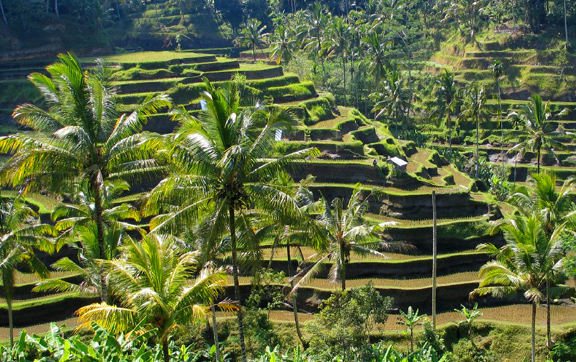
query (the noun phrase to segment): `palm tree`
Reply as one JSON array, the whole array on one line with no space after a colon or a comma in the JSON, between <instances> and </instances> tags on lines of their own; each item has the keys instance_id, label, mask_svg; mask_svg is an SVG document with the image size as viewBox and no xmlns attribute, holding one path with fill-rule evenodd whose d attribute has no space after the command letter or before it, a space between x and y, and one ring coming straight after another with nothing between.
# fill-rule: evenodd
<instances>
[{"instance_id":1,"label":"palm tree","mask_svg":"<svg viewBox=\"0 0 576 362\"><path fill-rule=\"evenodd\" d=\"M406 119L406 114L409 104L408 96L403 86L404 80L398 67L385 71L384 89L382 93L376 93L371 95L377 100L372 112L375 112L375 119L376 119L383 115L390 117L394 122L395 126L395 136L398 137L398 125L403 124Z\"/></svg>"},{"instance_id":2,"label":"palm tree","mask_svg":"<svg viewBox=\"0 0 576 362\"><path fill-rule=\"evenodd\" d=\"M13 113L14 120L38 132L33 134L20 133L0 138L0 152L15 154L1 169L2 182L15 186L24 184L27 188L43 188L59 193L82 179L87 182L94 201L93 216L96 226L96 237L98 244L98 257L105 260L103 208L103 188L107 180L121 179L140 180L147 176L157 175L162 169L154 159L155 152L160 143L157 135L142 132L147 116L170 104L167 97L147 98L133 113L117 118L113 99L114 93L104 85L105 81L98 74L83 70L76 56L60 54L58 62L46 67L51 78L39 73L33 73L28 77L41 93L47 109L30 104L20 105ZM108 300L105 286L101 294L101 300ZM105 283L104 273L100 273L103 287Z\"/></svg>"},{"instance_id":3,"label":"palm tree","mask_svg":"<svg viewBox=\"0 0 576 362\"><path fill-rule=\"evenodd\" d=\"M552 234L548 235L544 226L537 215L516 215L510 219L506 219L499 227L503 230L506 241L506 245L499 249L491 244L481 244L477 248L490 254L496 258L482 266L479 272L480 282L479 286L470 295L490 295L498 297L516 296L520 291L532 304L531 341L531 361L535 362L535 339L536 313L537 305L544 299L544 291L553 273L561 267L564 257L562 234L564 230L565 224L556 228Z\"/></svg>"},{"instance_id":4,"label":"palm tree","mask_svg":"<svg viewBox=\"0 0 576 362\"><path fill-rule=\"evenodd\" d=\"M207 108L197 118L182 109L177 116L181 124L174 136L169 158L175 174L164 180L152 191L147 204L150 212L168 212L152 222L154 230L176 229L182 225L186 225L196 218L201 208L209 208L213 221L213 234L228 232L232 257L235 300L240 301L238 258L238 228L249 233L251 229L245 210L286 210L294 206L289 203L289 197L274 182L275 177L291 162L318 155L317 149L307 149L295 152L276 159L267 158L273 148L274 130L280 127L289 127L295 124L295 119L289 111L277 108L269 111L259 105L240 109L240 99L237 81L230 82L217 89L206 79L207 91L202 95ZM243 359L246 360L241 308L237 313L239 328L239 336Z\"/></svg>"},{"instance_id":5,"label":"palm tree","mask_svg":"<svg viewBox=\"0 0 576 362\"><path fill-rule=\"evenodd\" d=\"M8 312L10 345L14 345L13 326L13 317L12 304L14 293L16 266L23 263L28 266L31 272L42 278L49 277L49 271L42 261L35 255L34 248L48 253L53 251L53 245L48 241L47 237L55 234L54 229L47 225L36 223L38 215L18 197L14 198L0 197L0 271Z\"/></svg>"},{"instance_id":6,"label":"palm tree","mask_svg":"<svg viewBox=\"0 0 576 362\"><path fill-rule=\"evenodd\" d=\"M456 105L458 101L458 91L457 86L454 80L454 74L446 70L435 80L438 87L436 93L438 101L438 105L433 115L437 119L439 124L445 118L446 119L445 123L448 128L448 136L450 157L452 154L452 115L455 110Z\"/></svg>"},{"instance_id":7,"label":"palm tree","mask_svg":"<svg viewBox=\"0 0 576 362\"><path fill-rule=\"evenodd\" d=\"M292 258L292 248L297 247L303 260L303 254L300 248L303 245L312 247L316 247L322 243L322 230L319 229L317 224L313 222L312 213L318 211L318 202L314 202L313 192L309 189L309 185L314 182L315 178L310 175L305 179L301 180L296 188L293 181L289 175L279 175L279 185L284 185L286 189L286 194L290 196L298 211L294 216L292 213L286 215L280 210L272 216L272 220L267 219L263 219L264 228L269 228L274 239L268 268L270 268L276 248L281 247L282 243L285 243L287 258L288 274L291 290L293 290L294 286ZM297 297L297 293L289 293L287 297L292 303L295 325L298 337L305 349L308 343L303 338L298 317Z\"/></svg>"},{"instance_id":8,"label":"palm tree","mask_svg":"<svg viewBox=\"0 0 576 362\"><path fill-rule=\"evenodd\" d=\"M303 14L304 16L304 20L307 25L307 30L304 41L304 50L309 51L315 61L319 60L320 61L323 73L323 81L326 82L326 72L324 58L325 47L326 29L327 25L330 21L331 14L327 12L325 8L320 1L315 1L311 10L305 10Z\"/></svg>"},{"instance_id":9,"label":"palm tree","mask_svg":"<svg viewBox=\"0 0 576 362\"><path fill-rule=\"evenodd\" d=\"M487 117L485 110L486 96L484 87L477 84L473 84L466 90L465 95L464 108L460 116L463 119L471 119L475 122L476 128L476 168L475 177L479 178L479 128L480 122Z\"/></svg>"},{"instance_id":10,"label":"palm tree","mask_svg":"<svg viewBox=\"0 0 576 362\"><path fill-rule=\"evenodd\" d=\"M565 224L574 230L574 226L576 222L576 206L572 200L571 195L575 179L571 178L565 181L559 190L556 189L557 178L555 173L550 173L536 174L532 175L535 182L532 188L524 187L520 187L515 194L510 197L509 201L512 205L516 206L523 215L530 215L535 213L540 218L546 233L550 237L558 227ZM547 323L547 347L552 348L551 331L551 286L565 278L561 270L551 270L546 283ZM554 287L556 293L566 292L565 288Z\"/></svg>"},{"instance_id":11,"label":"palm tree","mask_svg":"<svg viewBox=\"0 0 576 362\"><path fill-rule=\"evenodd\" d=\"M258 20L254 19L249 19L246 23L241 32L241 35L234 41L237 45L251 48L254 61L256 61L256 50L258 47L266 45L267 41L266 25L262 26L261 27L262 23Z\"/></svg>"},{"instance_id":12,"label":"palm tree","mask_svg":"<svg viewBox=\"0 0 576 362\"><path fill-rule=\"evenodd\" d=\"M293 34L291 33L289 29L282 25L279 25L275 30L270 39L270 58L275 58L278 65L283 62L286 66L292 58L293 55L296 50L296 43L293 38Z\"/></svg>"},{"instance_id":13,"label":"palm tree","mask_svg":"<svg viewBox=\"0 0 576 362\"><path fill-rule=\"evenodd\" d=\"M112 293L119 301L121 306L109 305L105 303L96 303L79 309L77 313L81 322L80 329L91 328L92 322L96 322L105 328L116 333L136 330L155 331L158 343L162 345L165 362L170 362L169 339L183 326L205 318L210 312L210 305L226 285L226 274L221 270L203 269L196 275L195 252L186 252L174 237L154 234L146 236L140 243L132 240L127 244L124 258L103 262L108 272ZM232 304L225 305L219 306L231 310L235 308Z\"/></svg>"},{"instance_id":14,"label":"palm tree","mask_svg":"<svg viewBox=\"0 0 576 362\"><path fill-rule=\"evenodd\" d=\"M350 49L350 35L349 37L350 30L346 21L339 17L335 17L329 26L329 30L327 36L327 46L329 50L328 56L339 56L342 67L343 77L343 85L344 103L346 104L347 100L346 87L346 82L347 60Z\"/></svg>"},{"instance_id":15,"label":"palm tree","mask_svg":"<svg viewBox=\"0 0 576 362\"><path fill-rule=\"evenodd\" d=\"M379 230L392 223L383 223L371 226L366 224L363 217L368 210L368 197L363 196L360 183L356 185L345 210L343 200L339 198L333 199L331 205L326 198L321 199L324 205L322 213L316 221L319 229L323 231L324 242L317 244L318 251L306 259L302 264L311 263L293 278L302 277L293 288L294 292L303 284L307 282L316 275L323 263L329 261L333 263L329 273L329 279L333 282L341 281L341 290L346 290L346 270L352 252L362 255L373 255L384 258L388 257L375 249L376 247L390 249L395 245L382 242L378 234Z\"/></svg>"},{"instance_id":16,"label":"palm tree","mask_svg":"<svg viewBox=\"0 0 576 362\"><path fill-rule=\"evenodd\" d=\"M82 277L82 281L79 285L60 279L52 279L39 282L33 290L41 292L54 291L60 292L71 291L101 295L102 289L99 267L97 262L100 258L96 227L93 219L94 211L94 201L87 182L82 182L74 188L71 198L74 204L62 203L55 207L52 213L52 219L56 221L55 229L61 232L57 247L67 244L78 248L78 258L80 265L66 256L54 263L52 267L57 270L71 272ZM123 241L129 238L128 231L138 232L142 236L146 233L144 229L128 221L130 220L141 221L140 212L134 206L124 203L115 203L119 196L124 192L129 190L128 182L117 180L113 182L107 182L102 190L102 216L104 227L104 260L111 260L119 256L119 249Z\"/></svg>"},{"instance_id":17,"label":"palm tree","mask_svg":"<svg viewBox=\"0 0 576 362\"><path fill-rule=\"evenodd\" d=\"M564 144L554 138L561 134L554 130L554 126L551 121L554 116L562 116L568 111L565 109L555 115L553 115L548 102L544 104L542 98L537 94L533 94L530 99L530 103L522 105L518 111L511 112L509 115L513 122L517 122L521 124L522 129L511 134L516 135L520 138L519 142L507 152L519 151L517 152L522 155L527 151L536 152L537 156L537 173L540 174L541 153L542 149L554 157L557 163L561 163L554 150L566 150L567 148Z\"/></svg>"},{"instance_id":18,"label":"palm tree","mask_svg":"<svg viewBox=\"0 0 576 362\"><path fill-rule=\"evenodd\" d=\"M504 144L504 132L503 123L501 119L502 113L501 93L500 80L503 75L503 64L499 59L495 59L490 67L492 75L496 85L498 104L498 121L501 127L501 153L500 157L502 162L504 162L503 156Z\"/></svg>"},{"instance_id":19,"label":"palm tree","mask_svg":"<svg viewBox=\"0 0 576 362\"><path fill-rule=\"evenodd\" d=\"M474 342L473 333L472 335L473 329L473 322L484 314L478 310L478 303L475 303L472 309L468 309L465 305L461 305L462 309L454 309L454 311L460 313L464 317L464 321L461 321L456 324L459 326L463 323L467 328L467 334L470 341L473 347L477 350L477 347Z\"/></svg>"}]
</instances>

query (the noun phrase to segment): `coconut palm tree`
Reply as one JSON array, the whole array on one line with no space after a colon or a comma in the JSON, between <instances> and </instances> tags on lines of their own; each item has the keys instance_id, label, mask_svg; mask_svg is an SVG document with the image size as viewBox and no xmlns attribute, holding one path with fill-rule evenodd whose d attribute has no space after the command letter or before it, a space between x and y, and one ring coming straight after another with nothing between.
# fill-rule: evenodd
<instances>
[{"instance_id":1,"label":"coconut palm tree","mask_svg":"<svg viewBox=\"0 0 576 362\"><path fill-rule=\"evenodd\" d=\"M378 232L391 223L383 223L376 225L367 225L363 218L368 209L368 196L364 196L360 184L356 184L352 195L345 210L343 200L339 198L333 199L331 203L326 199L322 199L324 207L320 216L316 221L319 229L323 231L324 241L315 246L319 250L304 260L303 264L310 264L293 278L301 278L292 290L295 291L302 285L306 283L317 274L322 264L328 261L333 262L329 274L329 279L333 282L341 281L341 290L346 290L346 270L352 252L361 255L373 255L384 258L388 257L377 249L390 249L394 247L399 248L403 246L382 242Z\"/></svg>"},{"instance_id":2,"label":"coconut palm tree","mask_svg":"<svg viewBox=\"0 0 576 362\"><path fill-rule=\"evenodd\" d=\"M303 49L309 52L315 61L320 61L323 73L323 81L326 82L326 72L324 58L324 54L326 50L325 45L325 41L327 30L327 25L331 20L331 15L322 4L320 1L315 1L311 9L312 10L304 10L303 14L304 20L307 25L307 30L304 39L304 44Z\"/></svg>"},{"instance_id":3,"label":"coconut palm tree","mask_svg":"<svg viewBox=\"0 0 576 362\"><path fill-rule=\"evenodd\" d=\"M14 198L0 197L0 271L8 312L10 345L14 345L13 326L13 315L12 304L14 293L16 267L20 264L26 264L32 272L43 279L49 276L49 271L42 261L35 255L34 248L48 253L53 251L53 245L47 237L56 235L54 229L47 225L37 223L38 215L18 197Z\"/></svg>"},{"instance_id":4,"label":"coconut palm tree","mask_svg":"<svg viewBox=\"0 0 576 362\"><path fill-rule=\"evenodd\" d=\"M106 181L118 179L141 180L146 176L156 176L163 170L153 158L160 143L158 135L142 132L147 117L159 108L171 105L167 97L149 97L131 114L117 117L113 100L114 92L106 87L105 82L99 74L83 70L77 58L71 54L60 54L59 61L45 68L51 77L38 73L30 74L29 79L41 93L46 109L30 104L20 105L12 115L18 123L33 129L36 133L20 133L0 138L0 152L14 154L0 171L1 181L15 186L24 184L27 189L34 188L45 189L59 193L81 180L88 182L94 204L93 209L99 258L105 260L103 208L102 192ZM107 299L105 286L100 294L103 301ZM104 273L100 273L103 287L105 285Z\"/></svg>"},{"instance_id":5,"label":"coconut palm tree","mask_svg":"<svg viewBox=\"0 0 576 362\"><path fill-rule=\"evenodd\" d=\"M183 326L204 319L210 312L210 305L226 285L226 274L221 270L203 269L196 274L195 252L186 252L174 237L154 234L146 236L141 242L132 240L127 243L124 258L103 262L110 279L110 287L114 297L119 300L120 306L98 303L83 307L78 310L80 329L92 328L92 321L115 333L131 331L155 331L158 343L162 345L165 362L169 362L170 356L168 347L170 338ZM235 309L233 304L219 306L229 310Z\"/></svg>"},{"instance_id":6,"label":"coconut palm tree","mask_svg":"<svg viewBox=\"0 0 576 362\"><path fill-rule=\"evenodd\" d=\"M79 285L60 279L52 279L39 282L33 290L38 292L55 291L59 292L72 291L101 295L102 287L98 263L100 257L96 226L93 219L94 211L94 200L90 193L88 182L82 182L75 187L70 197L74 204L62 203L55 207L52 213L52 219L57 221L55 227L60 233L58 240L58 248L65 244L78 249L78 256L79 264L67 257L60 259L51 266L57 270L71 272L80 276L83 280ZM115 202L122 193L129 190L128 182L117 180L113 182L106 182L106 186L102 190L102 216L104 227L104 260L111 260L119 256L119 249L125 239L129 238L128 231L134 231L143 236L146 232L143 228L130 222L130 220L137 222L141 221L140 212L135 207L126 203L119 204Z\"/></svg>"},{"instance_id":7,"label":"coconut palm tree","mask_svg":"<svg viewBox=\"0 0 576 362\"><path fill-rule=\"evenodd\" d=\"M432 114L433 117L437 119L439 125L445 118L445 123L448 130L449 154L452 155L452 115L455 111L456 106L459 99L458 94L458 89L454 79L454 74L446 70L435 80L437 86L436 95L438 100L438 104L436 110Z\"/></svg>"},{"instance_id":8,"label":"coconut palm tree","mask_svg":"<svg viewBox=\"0 0 576 362\"><path fill-rule=\"evenodd\" d=\"M537 94L533 94L530 99L530 103L522 105L518 111L511 112L509 115L513 122L518 122L522 125L520 130L511 134L519 137L520 141L508 151L511 152L517 151L522 155L527 151L536 152L537 158L537 173L540 173L541 153L542 149L554 157L559 165L560 161L554 150L567 150L566 146L555 138L561 134L555 130L551 120L555 117L565 115L567 111L566 108L554 116L548 102L544 103L541 97Z\"/></svg>"},{"instance_id":9,"label":"coconut palm tree","mask_svg":"<svg viewBox=\"0 0 576 362\"><path fill-rule=\"evenodd\" d=\"M268 35L265 31L267 27L262 25L261 21L254 19L249 19L244 26L241 31L241 35L237 38L236 37L235 43L240 46L248 47L251 49L254 61L256 61L256 49L267 44L267 39Z\"/></svg>"},{"instance_id":10,"label":"coconut palm tree","mask_svg":"<svg viewBox=\"0 0 576 362\"><path fill-rule=\"evenodd\" d=\"M536 312L538 304L544 299L545 289L553 273L561 268L564 258L563 241L561 237L564 230L565 224L558 226L551 235L547 234L546 230L539 217L533 214L528 216L519 214L510 219L506 219L499 227L503 230L506 241L506 245L499 249L491 244L481 244L477 248L490 254L496 258L482 266L479 272L480 282L479 287L472 292L471 296L480 295L478 296L491 295L497 297L508 297L515 296L519 293L523 293L525 298L532 303L531 342L531 361L535 362L535 340Z\"/></svg>"},{"instance_id":11,"label":"coconut palm tree","mask_svg":"<svg viewBox=\"0 0 576 362\"><path fill-rule=\"evenodd\" d=\"M290 30L283 25L279 25L275 30L270 39L270 58L276 59L277 64L282 64L287 65L292 58L293 55L296 50L296 43Z\"/></svg>"},{"instance_id":12,"label":"coconut palm tree","mask_svg":"<svg viewBox=\"0 0 576 362\"><path fill-rule=\"evenodd\" d=\"M409 98L404 86L404 80L399 69L396 67L386 71L385 73L384 88L382 93L376 93L372 94L376 101L373 110L376 119L383 115L385 115L393 121L395 125L395 136L398 137L398 124L404 124L407 115L406 112L409 106Z\"/></svg>"},{"instance_id":13,"label":"coconut palm tree","mask_svg":"<svg viewBox=\"0 0 576 362\"><path fill-rule=\"evenodd\" d=\"M350 50L350 29L346 21L339 17L335 17L329 25L326 37L327 47L329 49L328 56L332 56L339 57L341 62L343 77L343 87L344 103L347 104L346 81L347 63Z\"/></svg>"},{"instance_id":14,"label":"coconut palm tree","mask_svg":"<svg viewBox=\"0 0 576 362\"><path fill-rule=\"evenodd\" d=\"M485 110L486 94L483 86L479 86L478 84L473 84L465 91L465 95L463 109L460 115L461 119L472 119L476 126L476 168L475 177L479 178L479 125L482 120L486 119L487 115Z\"/></svg>"},{"instance_id":15,"label":"coconut palm tree","mask_svg":"<svg viewBox=\"0 0 576 362\"><path fill-rule=\"evenodd\" d=\"M565 181L558 191L556 187L557 178L555 173L551 172L550 173L536 174L532 175L534 183L533 187L520 187L516 193L510 197L509 202L518 208L523 215L530 215L535 213L540 219L547 235L551 236L557 228L564 225L573 230L575 229L576 221L576 206L571 197L573 186L575 180L571 178ZM547 345L550 349L553 344L551 338L551 298L552 289L557 293L567 292L565 288L555 286L556 283L563 281L565 277L562 270L552 270L548 277L546 284L547 322Z\"/></svg>"},{"instance_id":16,"label":"coconut palm tree","mask_svg":"<svg viewBox=\"0 0 576 362\"><path fill-rule=\"evenodd\" d=\"M254 107L239 108L241 101L237 82L230 82L217 89L206 79L207 91L202 95L207 109L196 117L181 109L176 116L181 123L172 140L173 147L169 150L169 160L174 172L172 176L162 181L151 193L147 202L148 212L154 214L166 212L151 222L154 232L165 230L174 230L195 220L201 209L208 209L213 221L213 234L224 233L229 235L233 274L235 300L240 301L238 243L240 233L249 234L252 229L249 224L248 210L259 210L263 212L282 209L286 211L294 206L289 202L290 198L274 182L277 175L291 162L318 155L317 149L306 149L285 155L276 159L268 158L273 148L275 128L293 126L296 120L288 110L278 108L268 110L258 104ZM241 308L237 313L239 328L239 336L243 359L246 360Z\"/></svg>"},{"instance_id":17,"label":"coconut palm tree","mask_svg":"<svg viewBox=\"0 0 576 362\"><path fill-rule=\"evenodd\" d=\"M503 157L504 143L504 132L503 123L501 119L502 115L501 89L500 84L500 80L504 73L503 66L502 62L498 59L495 59L490 67L496 87L496 92L498 103L498 117L497 119L500 124L501 130L501 153L500 157L502 162L504 161Z\"/></svg>"}]
</instances>

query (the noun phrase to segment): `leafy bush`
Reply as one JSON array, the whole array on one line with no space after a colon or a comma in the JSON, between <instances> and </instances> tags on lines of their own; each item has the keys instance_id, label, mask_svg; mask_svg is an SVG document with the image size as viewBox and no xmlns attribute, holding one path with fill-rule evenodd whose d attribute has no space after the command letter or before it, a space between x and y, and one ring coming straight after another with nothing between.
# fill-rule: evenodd
<instances>
[{"instance_id":1,"label":"leafy bush","mask_svg":"<svg viewBox=\"0 0 576 362\"><path fill-rule=\"evenodd\" d=\"M384 323L387 318L387 311L392 307L392 298L381 296L370 282L367 285L333 293L331 297L321 304L321 311L309 325L312 336L310 343L310 352L320 358L324 357L331 358L336 355L342 355L344 360L350 360L351 355L360 360L367 360L369 353L369 342L368 337L378 323Z\"/></svg>"}]
</instances>

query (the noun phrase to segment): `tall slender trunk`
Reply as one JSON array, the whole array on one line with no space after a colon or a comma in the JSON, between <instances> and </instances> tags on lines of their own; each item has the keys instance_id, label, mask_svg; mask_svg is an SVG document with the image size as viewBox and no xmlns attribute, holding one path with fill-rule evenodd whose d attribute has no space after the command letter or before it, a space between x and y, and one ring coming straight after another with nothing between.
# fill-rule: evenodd
<instances>
[{"instance_id":1,"label":"tall slender trunk","mask_svg":"<svg viewBox=\"0 0 576 362\"><path fill-rule=\"evenodd\" d=\"M497 81L498 102L498 121L500 122L501 130L501 153L500 158L502 164L504 161L504 132L503 123L501 119L502 115L502 114L501 91L499 78Z\"/></svg>"},{"instance_id":2,"label":"tall slender trunk","mask_svg":"<svg viewBox=\"0 0 576 362\"><path fill-rule=\"evenodd\" d=\"M162 346L164 362L170 362L170 356L168 340L167 339L162 342Z\"/></svg>"},{"instance_id":3,"label":"tall slender trunk","mask_svg":"<svg viewBox=\"0 0 576 362\"><path fill-rule=\"evenodd\" d=\"M346 259L344 242L340 241L340 248L341 268L340 274L341 280L341 287L342 291L346 290Z\"/></svg>"},{"instance_id":4,"label":"tall slender trunk","mask_svg":"<svg viewBox=\"0 0 576 362\"><path fill-rule=\"evenodd\" d=\"M344 54L342 59L343 73L343 79L344 97L344 105L347 105L347 97L346 88L347 90L346 83L346 62Z\"/></svg>"},{"instance_id":5,"label":"tall slender trunk","mask_svg":"<svg viewBox=\"0 0 576 362\"><path fill-rule=\"evenodd\" d=\"M541 151L541 147L539 146L537 150L537 174L541 173L540 172L540 165Z\"/></svg>"},{"instance_id":6,"label":"tall slender trunk","mask_svg":"<svg viewBox=\"0 0 576 362\"><path fill-rule=\"evenodd\" d=\"M54 9L57 19L59 19L59 9L58 0L54 0Z\"/></svg>"},{"instance_id":7,"label":"tall slender trunk","mask_svg":"<svg viewBox=\"0 0 576 362\"><path fill-rule=\"evenodd\" d=\"M535 302L533 302L532 305L532 311L531 332L531 362L536 362L536 357L535 359L536 351L535 340L536 320L536 310L537 306Z\"/></svg>"},{"instance_id":8,"label":"tall slender trunk","mask_svg":"<svg viewBox=\"0 0 576 362\"><path fill-rule=\"evenodd\" d=\"M448 135L449 147L449 151L450 161L448 162L452 162L452 124L451 115L450 104L448 107L447 122L449 134Z\"/></svg>"},{"instance_id":9,"label":"tall slender trunk","mask_svg":"<svg viewBox=\"0 0 576 362\"><path fill-rule=\"evenodd\" d=\"M216 362L221 362L219 341L217 327L216 312L214 304L211 305L212 321L212 325L213 335L215 347L215 352Z\"/></svg>"},{"instance_id":10,"label":"tall slender trunk","mask_svg":"<svg viewBox=\"0 0 576 362\"><path fill-rule=\"evenodd\" d=\"M565 47L567 51L570 49L569 38L568 34L567 15L567 7L566 0L563 1L564 11L564 19L565 37L566 43Z\"/></svg>"},{"instance_id":11,"label":"tall slender trunk","mask_svg":"<svg viewBox=\"0 0 576 362\"><path fill-rule=\"evenodd\" d=\"M9 334L10 344L11 348L14 344L13 318L13 311L12 304L13 298L14 276L13 271L5 271L3 276L3 280L6 296L6 300L8 312L9 330Z\"/></svg>"},{"instance_id":12,"label":"tall slender trunk","mask_svg":"<svg viewBox=\"0 0 576 362\"><path fill-rule=\"evenodd\" d=\"M547 278L546 283L546 298L547 304L546 337L546 344L548 349L552 349L553 345L553 343L551 339L551 310L550 289L550 282Z\"/></svg>"},{"instance_id":13,"label":"tall slender trunk","mask_svg":"<svg viewBox=\"0 0 576 362\"><path fill-rule=\"evenodd\" d=\"M233 275L234 287L234 295L235 299L239 304L240 300L239 275L238 276L237 242L235 231L235 212L234 207L231 200L229 207L229 223L230 235L232 250ZM244 335L243 317L242 312L241 306L238 310L237 314L239 337L239 341L241 349L242 359L243 362L247 362L247 356Z\"/></svg>"},{"instance_id":14,"label":"tall slender trunk","mask_svg":"<svg viewBox=\"0 0 576 362\"><path fill-rule=\"evenodd\" d=\"M102 198L100 184L98 180L98 175L97 173L92 176L91 181L91 186L94 197L94 218L96 223L97 231L97 240L99 252L99 258L102 260L106 260L104 238L103 213ZM100 276L101 282L101 302L108 302L107 284L105 276L103 267L99 267Z\"/></svg>"},{"instance_id":15,"label":"tall slender trunk","mask_svg":"<svg viewBox=\"0 0 576 362\"><path fill-rule=\"evenodd\" d=\"M296 293L292 293L291 297L293 308L293 312L295 324L296 331L299 339L305 350L307 345L307 344L304 340L300 327L298 315L297 298ZM287 252L288 272L288 276L290 280L290 287L292 291L294 288L294 281L292 278L292 270L291 259L290 242L288 237L286 243Z\"/></svg>"},{"instance_id":16,"label":"tall slender trunk","mask_svg":"<svg viewBox=\"0 0 576 362\"><path fill-rule=\"evenodd\" d=\"M5 13L4 7L2 1L3 0L0 0L0 11L2 14L3 19L6 25L8 24L7 19Z\"/></svg>"},{"instance_id":17,"label":"tall slender trunk","mask_svg":"<svg viewBox=\"0 0 576 362\"><path fill-rule=\"evenodd\" d=\"M433 249L432 272L432 322L434 330L436 330L436 310L437 302L436 298L437 286L437 280L436 276L437 272L437 218L436 199L436 195L435 191L432 191L432 199L433 221Z\"/></svg>"},{"instance_id":18,"label":"tall slender trunk","mask_svg":"<svg viewBox=\"0 0 576 362\"><path fill-rule=\"evenodd\" d=\"M479 175L479 118L477 118L476 121L476 179L478 179Z\"/></svg>"}]
</instances>

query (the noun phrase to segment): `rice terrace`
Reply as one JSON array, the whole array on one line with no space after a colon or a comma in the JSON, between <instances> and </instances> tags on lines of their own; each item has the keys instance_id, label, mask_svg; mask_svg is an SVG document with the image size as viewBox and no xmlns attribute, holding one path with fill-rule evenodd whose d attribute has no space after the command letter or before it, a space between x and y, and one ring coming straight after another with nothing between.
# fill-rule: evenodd
<instances>
[{"instance_id":1,"label":"rice terrace","mask_svg":"<svg viewBox=\"0 0 576 362\"><path fill-rule=\"evenodd\" d=\"M0 0L0 298L0 361L576 361L576 136L576 57L575 53L576 1L441 0Z\"/></svg>"}]
</instances>

